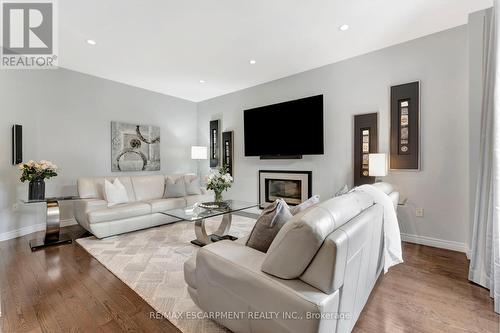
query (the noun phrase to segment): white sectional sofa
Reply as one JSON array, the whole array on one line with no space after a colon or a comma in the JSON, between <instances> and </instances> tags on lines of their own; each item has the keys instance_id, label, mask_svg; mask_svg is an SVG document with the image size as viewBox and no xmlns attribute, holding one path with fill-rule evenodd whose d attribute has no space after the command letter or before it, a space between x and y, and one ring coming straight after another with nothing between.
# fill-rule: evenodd
<instances>
[{"instance_id":1,"label":"white sectional sofa","mask_svg":"<svg viewBox=\"0 0 500 333\"><path fill-rule=\"evenodd\" d=\"M274 239L266 254L245 245L245 238L237 241L220 241L203 247L184 264L184 272L190 296L201 309L208 312L247 314L235 318L221 318L215 320L236 333L260 332L265 333L350 333L357 321L384 266L383 207L363 192L356 191L328 200L298 214L285 224ZM396 206L400 195L389 183L375 185L392 199ZM275 313L272 317L249 316L256 313Z\"/></svg>"},{"instance_id":2,"label":"white sectional sofa","mask_svg":"<svg viewBox=\"0 0 500 333\"><path fill-rule=\"evenodd\" d=\"M196 202L213 201L213 193L209 192L202 188L198 189L199 194L188 195L172 198L165 198L165 190L168 185L167 179L174 182L191 181L196 176L190 175L150 175L146 176L82 178L77 180L78 195L82 199L74 202L74 214L77 221L81 226L99 238L101 238L173 222L177 221L159 212L187 206ZM117 177L126 188L129 202L109 207L103 192L105 180L113 181Z\"/></svg>"}]
</instances>

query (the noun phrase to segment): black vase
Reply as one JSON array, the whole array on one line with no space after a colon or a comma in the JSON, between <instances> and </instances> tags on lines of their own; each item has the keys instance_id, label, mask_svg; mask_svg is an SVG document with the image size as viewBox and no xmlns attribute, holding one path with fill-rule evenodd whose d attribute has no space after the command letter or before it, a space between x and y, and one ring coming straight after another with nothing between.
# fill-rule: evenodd
<instances>
[{"instance_id":1,"label":"black vase","mask_svg":"<svg viewBox=\"0 0 500 333\"><path fill-rule=\"evenodd\" d=\"M45 198L45 183L43 179L39 180L35 180L30 182L29 185L28 200L44 200Z\"/></svg>"}]
</instances>

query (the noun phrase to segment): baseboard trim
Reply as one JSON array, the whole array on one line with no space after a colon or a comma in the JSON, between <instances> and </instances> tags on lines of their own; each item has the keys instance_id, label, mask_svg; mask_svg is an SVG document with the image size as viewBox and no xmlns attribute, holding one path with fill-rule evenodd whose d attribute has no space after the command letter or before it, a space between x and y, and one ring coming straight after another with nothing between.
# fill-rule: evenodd
<instances>
[{"instance_id":1,"label":"baseboard trim","mask_svg":"<svg viewBox=\"0 0 500 333\"><path fill-rule=\"evenodd\" d=\"M42 224L37 224L29 226L24 227L6 232L0 234L0 241L4 241L24 236L33 233L40 231L45 230L46 226L44 223L40 223Z\"/></svg>"},{"instance_id":2,"label":"baseboard trim","mask_svg":"<svg viewBox=\"0 0 500 333\"><path fill-rule=\"evenodd\" d=\"M401 239L406 242L423 245L450 250L466 253L467 255L467 247L465 243L463 243L435 238L417 235L413 235L409 234L401 233Z\"/></svg>"},{"instance_id":3,"label":"baseboard trim","mask_svg":"<svg viewBox=\"0 0 500 333\"><path fill-rule=\"evenodd\" d=\"M20 228L2 233L0 233L0 241L4 241L17 238L20 237L33 233L45 230L47 224L43 223L39 223L41 224L37 224ZM69 226L77 223L74 219L68 219L66 220L62 220L61 223L61 227Z\"/></svg>"}]
</instances>

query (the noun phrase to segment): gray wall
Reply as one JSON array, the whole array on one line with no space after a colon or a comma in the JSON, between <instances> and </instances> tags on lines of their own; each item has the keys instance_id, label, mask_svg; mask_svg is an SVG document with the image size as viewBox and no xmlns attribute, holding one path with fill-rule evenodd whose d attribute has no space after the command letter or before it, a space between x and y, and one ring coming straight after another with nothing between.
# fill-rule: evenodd
<instances>
[{"instance_id":1,"label":"gray wall","mask_svg":"<svg viewBox=\"0 0 500 333\"><path fill-rule=\"evenodd\" d=\"M198 131L199 144L208 145L208 124L210 119L222 119L222 130L235 130L235 183L229 195L242 200L258 201L258 169L313 170L313 192L328 200L343 184L353 185L353 115L372 112L379 112L379 144L381 152L389 152L389 86L416 80L421 80L421 160L422 170L418 172L392 171L386 180L400 189L402 195L408 198L408 206L400 208L399 213L402 231L407 239L462 250L467 238L469 221L468 132L468 93L467 26L456 28L296 75L202 102L198 104ZM244 156L242 110L253 107L309 96L323 93L325 104L325 154L321 156L305 156L302 160L272 161L262 161L257 158ZM426 214L421 218L415 218L415 210L418 206L424 208Z\"/></svg>"},{"instance_id":2,"label":"gray wall","mask_svg":"<svg viewBox=\"0 0 500 333\"><path fill-rule=\"evenodd\" d=\"M195 103L63 69L26 71L20 70L0 71L0 127L3 138L0 142L0 225L0 238L15 235L18 230L27 232L44 223L43 206L33 207L17 204L19 198L27 198L27 185L19 182L19 170L11 164L11 126L15 123L23 125L24 141L24 161L45 159L53 161L61 168L59 176L47 182L47 195L63 195L76 194L76 178L83 176L98 176L111 175L111 164L110 121L117 121L161 126L161 173L194 172L197 165L190 160L190 146L196 143L197 112ZM71 205L63 211L63 218L69 220L72 216Z\"/></svg>"}]
</instances>

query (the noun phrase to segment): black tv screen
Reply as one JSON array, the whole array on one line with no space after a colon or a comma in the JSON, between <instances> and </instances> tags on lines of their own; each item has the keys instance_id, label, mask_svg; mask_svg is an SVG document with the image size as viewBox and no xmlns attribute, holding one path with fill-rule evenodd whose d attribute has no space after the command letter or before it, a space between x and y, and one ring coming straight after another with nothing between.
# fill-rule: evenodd
<instances>
[{"instance_id":1,"label":"black tv screen","mask_svg":"<svg viewBox=\"0 0 500 333\"><path fill-rule=\"evenodd\" d=\"M323 95L319 95L301 99L265 106L247 110L244 111L244 128L245 156L251 156L274 157L319 154L324 154L323 113Z\"/></svg>"}]
</instances>

